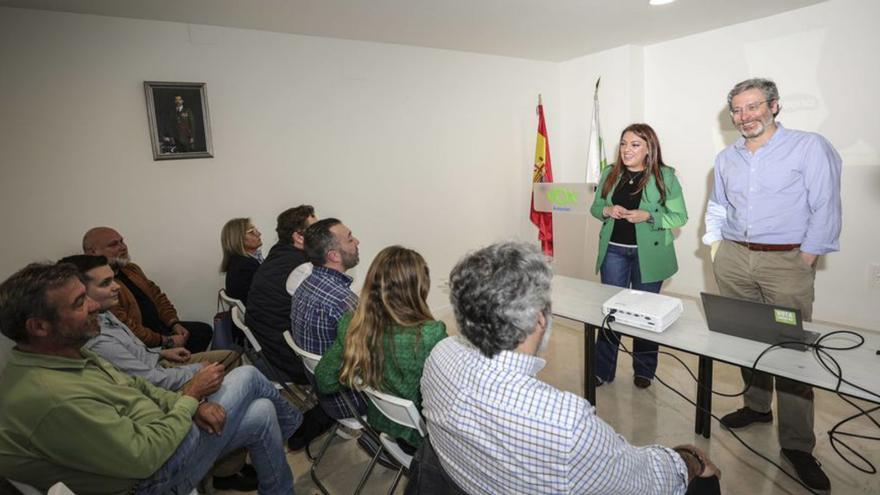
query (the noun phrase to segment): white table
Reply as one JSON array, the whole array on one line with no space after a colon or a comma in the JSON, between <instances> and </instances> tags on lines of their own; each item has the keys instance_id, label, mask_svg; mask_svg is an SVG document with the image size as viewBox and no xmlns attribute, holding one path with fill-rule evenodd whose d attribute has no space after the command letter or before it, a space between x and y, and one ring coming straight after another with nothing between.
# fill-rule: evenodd
<instances>
[{"instance_id":1,"label":"white table","mask_svg":"<svg viewBox=\"0 0 880 495\"><path fill-rule=\"evenodd\" d=\"M712 363L716 360L743 367L751 367L758 356L769 344L709 331L701 304L686 298L683 302L684 310L680 318L662 333L648 331L614 322L613 329L621 334L642 339L699 356L695 432L710 437L711 411ZM594 406L596 402L594 379L596 362L595 346L597 334L604 318L601 309L602 303L621 290L620 288L563 276L555 276L553 280L552 308L555 315L583 323L585 330L585 396ZM774 375L788 378L834 392L838 380L825 370L814 353L776 347L764 356L759 363L757 369ZM844 379L880 394L880 355L875 354L880 347L880 334L870 331L858 331L865 339L864 345L852 351L828 351L840 364ZM844 394L873 402L880 402L878 397L843 383L838 391ZM852 336L839 336L826 340L823 344L841 346L856 342ZM824 325L804 323L806 329L824 334L837 329Z\"/></svg>"}]
</instances>

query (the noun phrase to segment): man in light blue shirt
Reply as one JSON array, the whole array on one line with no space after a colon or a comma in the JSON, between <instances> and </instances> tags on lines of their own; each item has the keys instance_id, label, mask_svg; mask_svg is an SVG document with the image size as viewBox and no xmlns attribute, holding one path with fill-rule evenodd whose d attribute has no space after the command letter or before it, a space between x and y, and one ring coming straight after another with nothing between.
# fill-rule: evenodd
<instances>
[{"instance_id":1,"label":"man in light blue shirt","mask_svg":"<svg viewBox=\"0 0 880 495\"><path fill-rule=\"evenodd\" d=\"M799 309L805 320L811 319L816 262L819 256L838 250L841 224L840 178L842 161L835 149L824 137L814 133L786 129L775 120L780 110L778 90L774 82L764 79L749 79L736 85L728 95L729 113L742 138L720 152L716 158L714 170L715 183L707 210L705 243L711 245L715 278L722 295ZM788 379L775 377L778 406L778 432L783 457L792 464L803 482L814 490L830 490L830 482L811 453L815 445L813 422L813 392L811 387ZM721 423L729 428L742 428L757 422L772 422L771 404L774 380L772 376L742 369L744 380L752 385L744 395L744 407L722 418Z\"/></svg>"}]
</instances>

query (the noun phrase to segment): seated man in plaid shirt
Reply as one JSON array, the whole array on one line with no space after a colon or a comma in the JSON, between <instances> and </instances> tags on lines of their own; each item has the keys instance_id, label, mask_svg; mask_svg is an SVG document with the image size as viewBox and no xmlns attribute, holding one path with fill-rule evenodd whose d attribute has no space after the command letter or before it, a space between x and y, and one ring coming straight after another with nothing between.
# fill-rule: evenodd
<instances>
[{"instance_id":1,"label":"seated man in plaid shirt","mask_svg":"<svg viewBox=\"0 0 880 495\"><path fill-rule=\"evenodd\" d=\"M421 381L424 417L427 421L428 437L443 470L463 491L472 495L504 493L541 494L684 494L693 479L703 480L692 493L717 493L717 469L702 451L688 444L672 449L657 445L634 447L596 415L595 409L583 398L557 389L535 377L546 361L539 356L549 341L551 322L550 302L552 270L546 257L534 246L517 243L496 244L470 254L457 264L450 274L451 301L462 336L448 337L435 346L426 363Z\"/></svg>"},{"instance_id":2,"label":"seated man in plaid shirt","mask_svg":"<svg viewBox=\"0 0 880 495\"><path fill-rule=\"evenodd\" d=\"M357 296L350 288L353 279L344 273L358 264L359 258L358 247L359 241L342 222L333 217L314 222L304 233L304 246L307 256L314 266L311 275L303 281L294 294L291 303L291 328L295 342L306 351L321 355L334 343L337 333L337 324L343 314L353 311L357 303ZM340 419L352 416L340 394L326 395L318 394L321 405L332 418ZM361 415L366 412L366 403L359 393L348 393L348 397Z\"/></svg>"}]
</instances>

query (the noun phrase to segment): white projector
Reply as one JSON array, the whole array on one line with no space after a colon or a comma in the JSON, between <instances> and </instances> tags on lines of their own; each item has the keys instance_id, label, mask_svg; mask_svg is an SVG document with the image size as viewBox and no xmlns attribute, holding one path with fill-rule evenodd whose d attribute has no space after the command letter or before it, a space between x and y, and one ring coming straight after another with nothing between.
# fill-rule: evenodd
<instances>
[{"instance_id":1,"label":"white projector","mask_svg":"<svg viewBox=\"0 0 880 495\"><path fill-rule=\"evenodd\" d=\"M630 326L659 333L663 331L676 321L683 311L683 306L680 299L658 294L636 290L624 289L603 303L602 309L604 316L613 313L615 321Z\"/></svg>"}]
</instances>

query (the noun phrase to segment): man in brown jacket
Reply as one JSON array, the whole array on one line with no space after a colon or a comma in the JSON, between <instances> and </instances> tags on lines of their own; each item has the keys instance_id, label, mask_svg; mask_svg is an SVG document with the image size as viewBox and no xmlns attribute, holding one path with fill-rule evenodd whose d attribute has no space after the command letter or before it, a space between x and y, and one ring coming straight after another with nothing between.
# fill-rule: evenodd
<instances>
[{"instance_id":1,"label":"man in brown jacket","mask_svg":"<svg viewBox=\"0 0 880 495\"><path fill-rule=\"evenodd\" d=\"M82 243L85 254L106 256L116 273L117 281L121 282L118 305L111 310L116 317L128 326L130 330L149 347L161 346L165 348L184 347L191 352L201 352L207 348L212 338L213 330L207 323L192 321L181 321L174 306L157 284L150 280L139 266L131 262L127 247L122 236L114 229L107 227L95 227L85 233Z\"/></svg>"}]
</instances>

